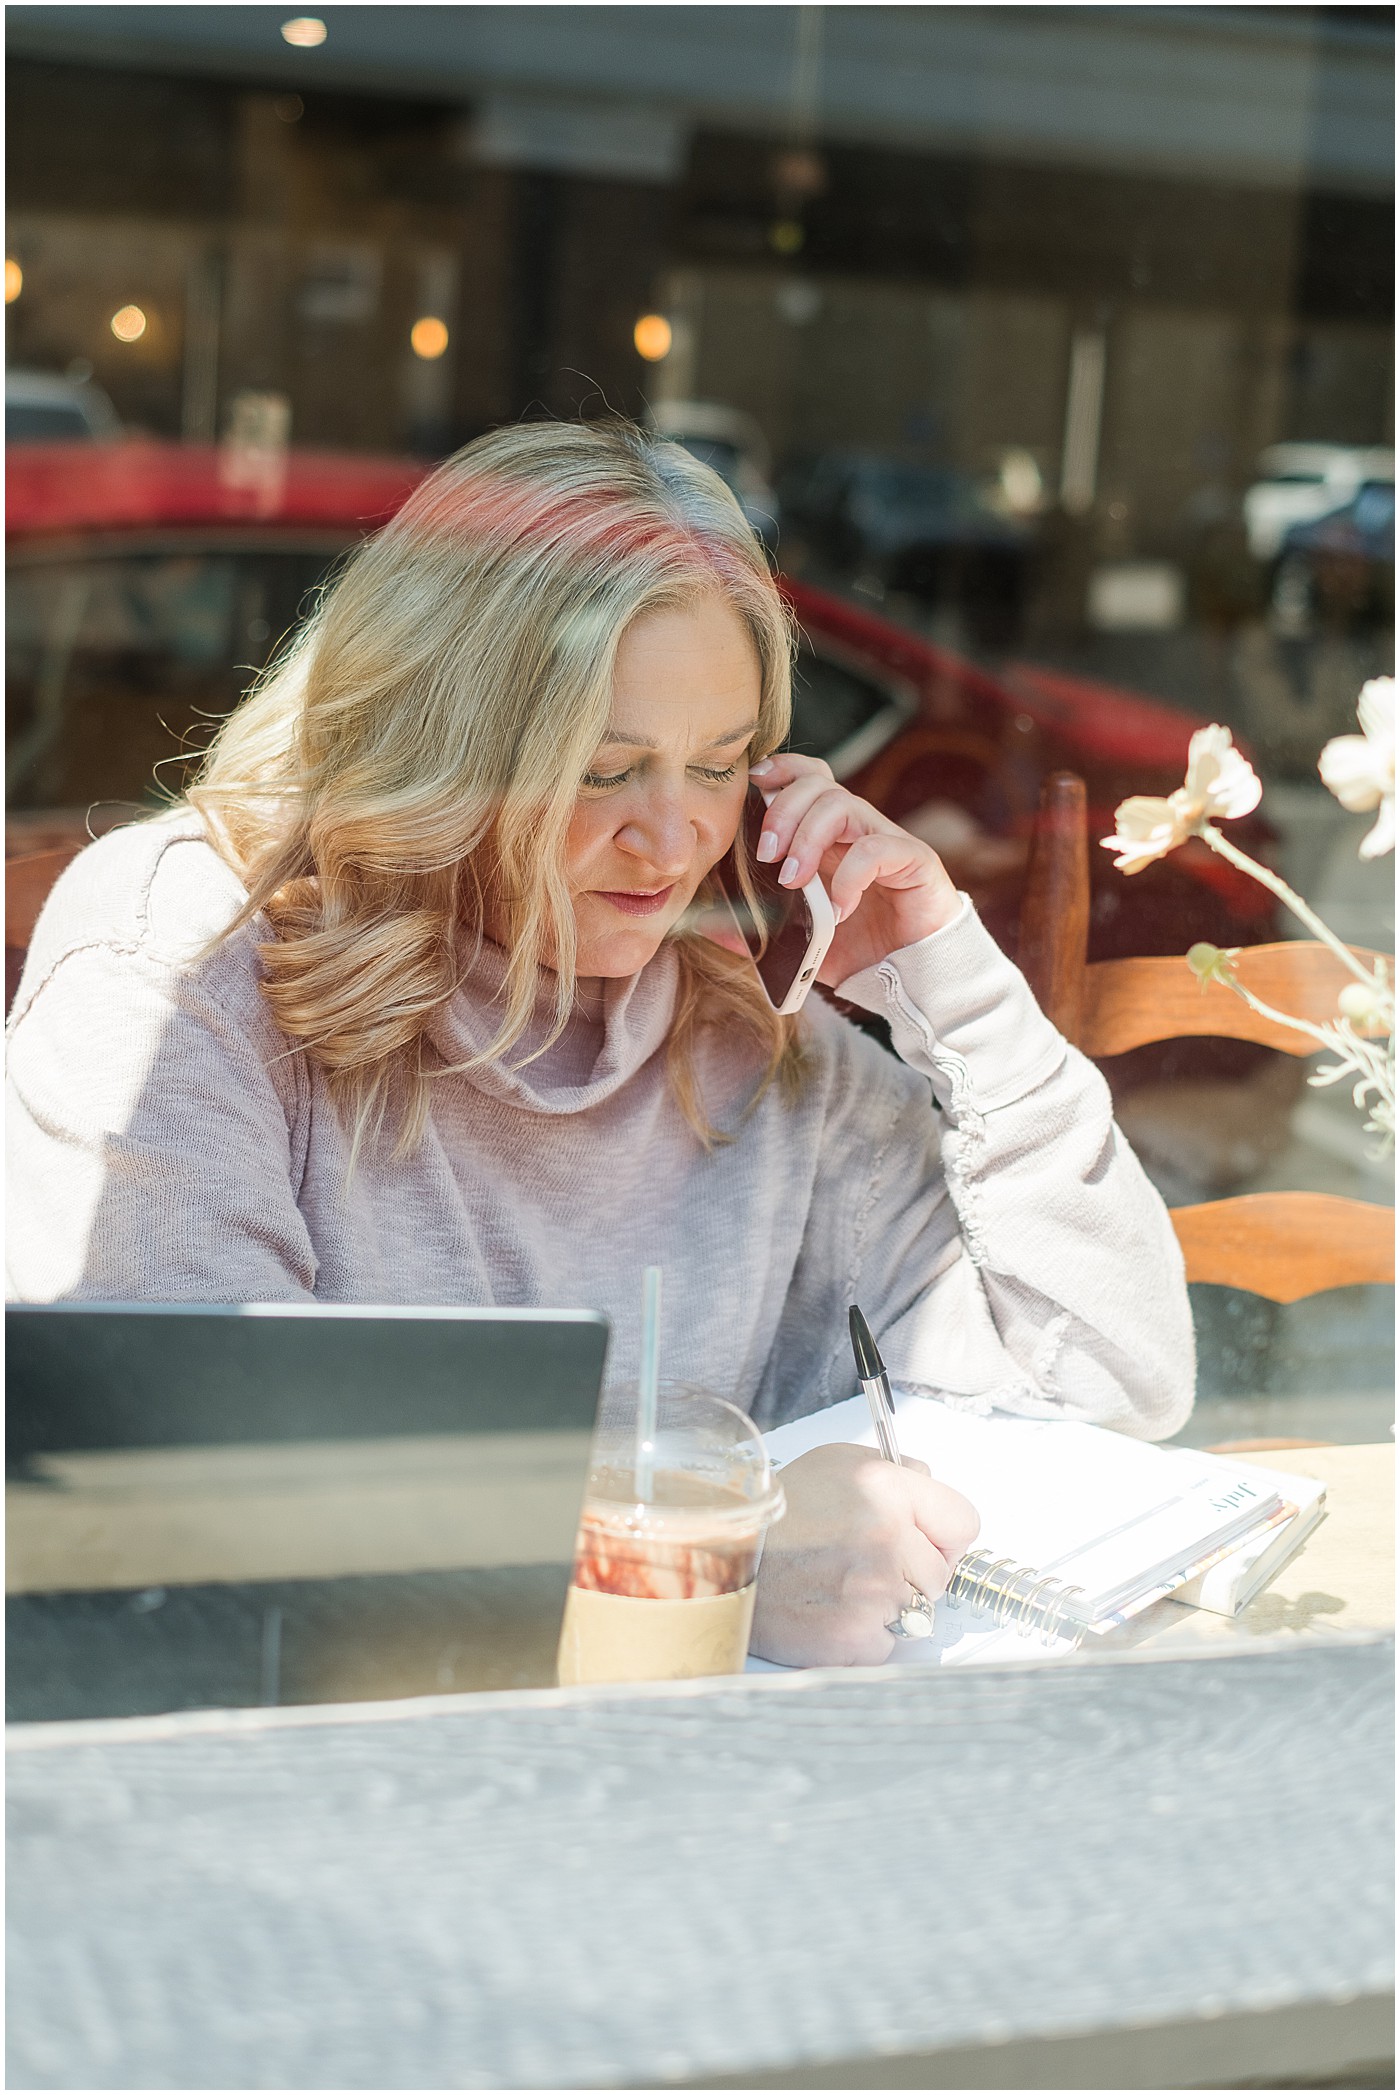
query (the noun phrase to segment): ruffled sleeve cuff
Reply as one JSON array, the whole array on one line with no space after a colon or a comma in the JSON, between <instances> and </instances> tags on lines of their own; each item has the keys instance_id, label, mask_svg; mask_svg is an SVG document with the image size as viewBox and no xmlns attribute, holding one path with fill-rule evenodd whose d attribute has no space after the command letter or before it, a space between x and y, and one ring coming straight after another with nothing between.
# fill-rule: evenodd
<instances>
[{"instance_id":1,"label":"ruffled sleeve cuff","mask_svg":"<svg viewBox=\"0 0 1400 2095\"><path fill-rule=\"evenodd\" d=\"M889 1022L893 1047L901 1059L930 1078L940 1105L954 1114L969 1106L981 1114L1010 1105L1046 1081L1064 1063L1068 1045L1039 1008L1023 976L996 945L964 893L959 914L940 930L844 980L836 989L837 996Z\"/></svg>"}]
</instances>

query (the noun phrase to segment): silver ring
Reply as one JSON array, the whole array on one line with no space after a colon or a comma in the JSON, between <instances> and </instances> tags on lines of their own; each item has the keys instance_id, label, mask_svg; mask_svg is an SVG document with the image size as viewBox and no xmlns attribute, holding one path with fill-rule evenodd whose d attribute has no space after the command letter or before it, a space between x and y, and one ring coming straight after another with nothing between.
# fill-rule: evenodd
<instances>
[{"instance_id":1,"label":"silver ring","mask_svg":"<svg viewBox=\"0 0 1400 2095\"><path fill-rule=\"evenodd\" d=\"M911 1603L902 1608L897 1618L884 1626L891 1635L903 1639L925 1639L932 1636L934 1629L933 1604L923 1592L911 1586L914 1597Z\"/></svg>"}]
</instances>

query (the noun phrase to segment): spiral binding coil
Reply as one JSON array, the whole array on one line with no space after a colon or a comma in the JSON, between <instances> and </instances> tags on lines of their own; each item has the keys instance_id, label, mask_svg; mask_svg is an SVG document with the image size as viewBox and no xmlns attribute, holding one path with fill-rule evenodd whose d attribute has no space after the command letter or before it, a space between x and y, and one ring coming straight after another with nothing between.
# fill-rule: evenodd
<instances>
[{"instance_id":1,"label":"spiral binding coil","mask_svg":"<svg viewBox=\"0 0 1400 2095\"><path fill-rule=\"evenodd\" d=\"M1087 1633L1088 1624L1070 1620L1070 1611L1083 1590L1051 1577L1043 1577L1008 1558L992 1559L988 1551L975 1551L960 1558L944 1597L955 1607L965 1601L974 1608L991 1613L996 1628L1012 1624L1025 1631L1038 1631L1047 1642L1066 1636L1077 1650Z\"/></svg>"}]
</instances>

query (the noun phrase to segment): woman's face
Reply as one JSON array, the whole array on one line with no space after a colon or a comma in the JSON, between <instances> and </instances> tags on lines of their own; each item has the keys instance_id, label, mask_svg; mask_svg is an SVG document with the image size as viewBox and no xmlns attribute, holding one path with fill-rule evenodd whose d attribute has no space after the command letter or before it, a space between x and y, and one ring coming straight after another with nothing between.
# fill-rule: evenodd
<instances>
[{"instance_id":1,"label":"woman's face","mask_svg":"<svg viewBox=\"0 0 1400 2095\"><path fill-rule=\"evenodd\" d=\"M718 596L707 596L688 608L644 613L625 632L617 654L609 727L590 764L567 835L566 872L573 895L578 943L577 974L583 978L629 976L650 960L692 899L705 874L728 851L739 825L747 786L749 746L758 723L762 676L755 647L739 615Z\"/></svg>"}]
</instances>

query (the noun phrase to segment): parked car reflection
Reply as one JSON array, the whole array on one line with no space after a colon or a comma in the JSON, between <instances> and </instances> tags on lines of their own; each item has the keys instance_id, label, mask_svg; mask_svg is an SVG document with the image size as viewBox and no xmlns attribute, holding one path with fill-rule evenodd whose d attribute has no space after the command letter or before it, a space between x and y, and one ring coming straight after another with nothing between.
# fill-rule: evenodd
<instances>
[{"instance_id":1,"label":"parked car reflection","mask_svg":"<svg viewBox=\"0 0 1400 2095\"><path fill-rule=\"evenodd\" d=\"M121 422L108 394L89 379L12 367L5 377L5 422L7 443L102 442L121 436Z\"/></svg>"},{"instance_id":2,"label":"parked car reflection","mask_svg":"<svg viewBox=\"0 0 1400 2095\"><path fill-rule=\"evenodd\" d=\"M1034 540L1030 526L998 506L989 490L965 473L905 463L863 451L825 451L794 460L780 477L778 488L784 522L783 555L794 540L826 570L936 606L957 607L975 639L988 644L1004 643L1018 631Z\"/></svg>"},{"instance_id":3,"label":"parked car reflection","mask_svg":"<svg viewBox=\"0 0 1400 2095\"><path fill-rule=\"evenodd\" d=\"M753 530L770 551L778 545L780 505L771 480L771 462L767 442L753 416L720 404L699 401L669 400L656 402L649 411L650 425L660 434L676 442L720 475L739 501Z\"/></svg>"},{"instance_id":4,"label":"parked car reflection","mask_svg":"<svg viewBox=\"0 0 1400 2095\"><path fill-rule=\"evenodd\" d=\"M1288 637L1305 637L1320 626L1394 627L1395 491L1393 480L1365 481L1350 502L1317 519L1293 526L1284 534L1270 602L1276 630Z\"/></svg>"},{"instance_id":5,"label":"parked car reflection","mask_svg":"<svg viewBox=\"0 0 1400 2095\"><path fill-rule=\"evenodd\" d=\"M1276 559L1291 528L1330 514L1351 501L1365 481L1394 479L1394 451L1381 447L1309 442L1284 442L1269 447L1258 458L1259 477L1243 497L1243 515L1250 551L1256 560L1266 563Z\"/></svg>"}]
</instances>

